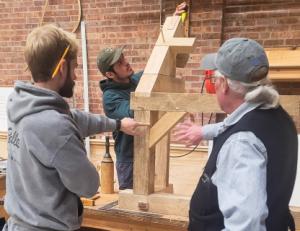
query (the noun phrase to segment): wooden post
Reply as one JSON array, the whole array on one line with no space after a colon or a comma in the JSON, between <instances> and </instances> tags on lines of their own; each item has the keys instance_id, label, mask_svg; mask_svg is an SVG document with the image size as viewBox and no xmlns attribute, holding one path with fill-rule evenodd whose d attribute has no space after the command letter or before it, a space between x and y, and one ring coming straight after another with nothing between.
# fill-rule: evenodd
<instances>
[{"instance_id":1,"label":"wooden post","mask_svg":"<svg viewBox=\"0 0 300 231\"><path fill-rule=\"evenodd\" d=\"M190 5L190 0L185 0L186 4L188 5L189 9L186 16L185 25L185 37L189 37L189 21L191 8Z\"/></svg>"},{"instance_id":2,"label":"wooden post","mask_svg":"<svg viewBox=\"0 0 300 231\"><path fill-rule=\"evenodd\" d=\"M140 127L136 129L140 135L134 137L134 175L133 190L134 194L149 195L154 192L155 170L155 147L149 149L150 128L157 122L158 118L158 112L152 111L147 111L141 110L143 111L135 111L135 121L141 122L150 123L150 127Z\"/></svg>"},{"instance_id":3,"label":"wooden post","mask_svg":"<svg viewBox=\"0 0 300 231\"><path fill-rule=\"evenodd\" d=\"M155 186L160 187L167 187L169 184L169 169L170 143L170 132L168 132L168 133L160 142L156 144L155 151L156 158L155 159ZM161 118L165 113L166 112L159 112L159 118Z\"/></svg>"}]
</instances>

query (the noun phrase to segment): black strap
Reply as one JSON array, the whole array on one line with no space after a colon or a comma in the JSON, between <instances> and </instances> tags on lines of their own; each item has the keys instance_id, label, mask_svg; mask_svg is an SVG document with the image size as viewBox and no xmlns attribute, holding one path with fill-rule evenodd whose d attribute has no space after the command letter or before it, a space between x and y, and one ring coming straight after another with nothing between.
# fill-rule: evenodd
<instances>
[{"instance_id":1,"label":"black strap","mask_svg":"<svg viewBox=\"0 0 300 231\"><path fill-rule=\"evenodd\" d=\"M295 224L294 219L289 209L287 217L287 224L290 229L290 231L295 231Z\"/></svg>"}]
</instances>

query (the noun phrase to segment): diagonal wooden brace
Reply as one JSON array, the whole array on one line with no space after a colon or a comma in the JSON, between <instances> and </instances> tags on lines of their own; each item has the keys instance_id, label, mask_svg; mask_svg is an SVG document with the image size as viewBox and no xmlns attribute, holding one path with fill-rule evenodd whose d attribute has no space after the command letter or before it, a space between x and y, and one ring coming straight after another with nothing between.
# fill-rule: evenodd
<instances>
[{"instance_id":1,"label":"diagonal wooden brace","mask_svg":"<svg viewBox=\"0 0 300 231\"><path fill-rule=\"evenodd\" d=\"M173 127L175 127L178 122L187 114L189 114L186 112L167 112L159 121L155 123L153 127L150 129L150 133L149 148L151 148L161 140Z\"/></svg>"}]
</instances>

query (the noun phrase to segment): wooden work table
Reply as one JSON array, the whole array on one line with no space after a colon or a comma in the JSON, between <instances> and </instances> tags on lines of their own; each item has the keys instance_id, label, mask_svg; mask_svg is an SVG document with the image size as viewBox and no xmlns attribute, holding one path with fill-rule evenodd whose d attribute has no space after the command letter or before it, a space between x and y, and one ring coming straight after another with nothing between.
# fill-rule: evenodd
<instances>
[{"instance_id":1,"label":"wooden work table","mask_svg":"<svg viewBox=\"0 0 300 231\"><path fill-rule=\"evenodd\" d=\"M118 193L117 191L113 194L101 194L101 197L95 201L95 206L85 206L83 217L84 217L82 226L87 227L108 230L117 231L123 231L127 230L136 231L167 231L165 230L174 231L183 231L187 230L188 222L188 217L184 217L178 216L157 214L140 212L125 210L120 210L117 204L118 198Z\"/></svg>"},{"instance_id":2,"label":"wooden work table","mask_svg":"<svg viewBox=\"0 0 300 231\"><path fill-rule=\"evenodd\" d=\"M101 197L95 201L95 206L85 206L83 217L83 222L82 226L87 227L107 230L116 231L176 231L186 231L188 226L188 218L189 217L158 214L140 212L125 210L120 210L117 204L118 198L118 193L117 191L113 194L101 194ZM300 208L294 207L290 207L291 211L295 220L296 226L297 231L300 231Z\"/></svg>"}]
</instances>

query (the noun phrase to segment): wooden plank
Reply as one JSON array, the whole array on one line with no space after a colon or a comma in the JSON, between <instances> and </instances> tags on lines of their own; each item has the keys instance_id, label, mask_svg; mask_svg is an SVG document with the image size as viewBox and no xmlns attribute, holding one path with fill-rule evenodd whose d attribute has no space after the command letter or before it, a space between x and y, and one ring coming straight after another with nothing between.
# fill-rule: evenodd
<instances>
[{"instance_id":1,"label":"wooden plank","mask_svg":"<svg viewBox=\"0 0 300 231\"><path fill-rule=\"evenodd\" d=\"M88 199L84 198L81 198L81 201L84 206L94 206L95 204L95 200Z\"/></svg>"},{"instance_id":2,"label":"wooden plank","mask_svg":"<svg viewBox=\"0 0 300 231\"><path fill-rule=\"evenodd\" d=\"M176 78L162 75L144 74L143 74L139 83L135 91L137 96L146 97L150 97L151 92L173 92L184 93L185 91L185 81L181 79Z\"/></svg>"},{"instance_id":3,"label":"wooden plank","mask_svg":"<svg viewBox=\"0 0 300 231\"><path fill-rule=\"evenodd\" d=\"M300 66L300 50L274 50L272 51L266 51L267 56L269 61L269 64L270 68L278 66Z\"/></svg>"},{"instance_id":4,"label":"wooden plank","mask_svg":"<svg viewBox=\"0 0 300 231\"><path fill-rule=\"evenodd\" d=\"M141 107L143 107L143 110L158 111L183 111L193 113L201 112L218 113L224 113L220 108L215 94L206 94L184 93L151 93L151 96L146 98L144 97L135 97L134 91L131 95L131 103L130 107L134 110L142 110ZM299 115L299 104L300 96L296 95L280 95L280 103L283 108L291 115Z\"/></svg>"},{"instance_id":5,"label":"wooden plank","mask_svg":"<svg viewBox=\"0 0 300 231\"><path fill-rule=\"evenodd\" d=\"M165 137L164 137L156 144L155 149L155 186L164 188L169 186L169 179L170 159L170 133L169 131ZM167 112L159 112L159 118L160 118ZM172 192L173 194L173 189Z\"/></svg>"},{"instance_id":6,"label":"wooden plank","mask_svg":"<svg viewBox=\"0 0 300 231\"><path fill-rule=\"evenodd\" d=\"M280 69L281 68L278 68L274 69L270 69L268 75L268 76L272 81L289 82L299 82L300 80L300 68L298 69L288 69L284 68Z\"/></svg>"},{"instance_id":7,"label":"wooden plank","mask_svg":"<svg viewBox=\"0 0 300 231\"><path fill-rule=\"evenodd\" d=\"M117 231L150 231L148 230L155 231L186 231L186 227L171 226L173 225L156 224L151 222L144 222L136 220L131 220L122 218L116 219L116 217L99 216L99 219L85 218L83 220L82 226L85 227L93 228L102 230Z\"/></svg>"},{"instance_id":8,"label":"wooden plank","mask_svg":"<svg viewBox=\"0 0 300 231\"><path fill-rule=\"evenodd\" d=\"M163 26L163 33L165 38L182 37L186 36L185 35L184 31L184 27L182 23L181 22L181 16L173 16L171 17L167 17ZM160 33L158 40L159 39L163 39L160 37L162 37Z\"/></svg>"},{"instance_id":9,"label":"wooden plank","mask_svg":"<svg viewBox=\"0 0 300 231\"><path fill-rule=\"evenodd\" d=\"M189 8L188 13L187 11L186 19L184 23L185 31L185 37L189 37L189 24L190 14L191 6L190 8L191 4L190 6L190 0L185 0L186 3Z\"/></svg>"},{"instance_id":10,"label":"wooden plank","mask_svg":"<svg viewBox=\"0 0 300 231\"><path fill-rule=\"evenodd\" d=\"M173 111L190 112L190 113L201 112L221 113L223 112L220 108L216 96L217 95L209 94L182 93L151 93L151 96L146 98L142 97L136 97L134 91L131 96L130 108L134 110L140 110L143 106L144 110L157 111L169 111L169 112Z\"/></svg>"},{"instance_id":11,"label":"wooden plank","mask_svg":"<svg viewBox=\"0 0 300 231\"><path fill-rule=\"evenodd\" d=\"M176 71L175 65L176 65L175 53L172 52L169 46L155 46L153 49L151 54L144 71L144 74L154 74L159 75L159 74L172 77L175 77Z\"/></svg>"},{"instance_id":12,"label":"wooden plank","mask_svg":"<svg viewBox=\"0 0 300 231\"><path fill-rule=\"evenodd\" d=\"M144 195L139 195L133 194L133 190L125 190L120 192L119 193L119 208L128 210L141 211L138 206L138 201L147 201L149 204L149 208L147 212L162 214L182 216L188 216L190 201L191 197L187 196L178 195L165 193L154 193L148 196Z\"/></svg>"},{"instance_id":13,"label":"wooden plank","mask_svg":"<svg viewBox=\"0 0 300 231\"><path fill-rule=\"evenodd\" d=\"M150 130L150 135L149 148L151 148L163 138L171 129L175 127L180 120L187 114L189 113L185 112L167 112Z\"/></svg>"},{"instance_id":14,"label":"wooden plank","mask_svg":"<svg viewBox=\"0 0 300 231\"><path fill-rule=\"evenodd\" d=\"M149 195L154 192L155 170L155 148L149 148L148 145L149 143L150 127L142 127L137 128L137 132L141 135L137 136L134 136L134 178L133 187L135 194ZM150 126L154 125L158 119L158 112L142 111L135 111L135 120L141 122L150 123Z\"/></svg>"},{"instance_id":15,"label":"wooden plank","mask_svg":"<svg viewBox=\"0 0 300 231\"><path fill-rule=\"evenodd\" d=\"M195 44L196 39L194 38L165 38L164 40L162 39L158 39L155 45L156 46L168 46L170 47L172 52L175 53L193 53L196 47L196 42Z\"/></svg>"},{"instance_id":16,"label":"wooden plank","mask_svg":"<svg viewBox=\"0 0 300 231\"><path fill-rule=\"evenodd\" d=\"M271 80L275 81L288 82L299 82L300 80L300 49L295 49L291 47L286 47L284 48L266 48L265 51L267 55L269 62L270 68L268 76Z\"/></svg>"}]
</instances>

